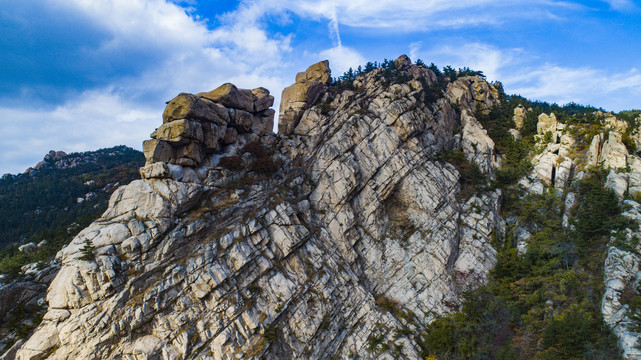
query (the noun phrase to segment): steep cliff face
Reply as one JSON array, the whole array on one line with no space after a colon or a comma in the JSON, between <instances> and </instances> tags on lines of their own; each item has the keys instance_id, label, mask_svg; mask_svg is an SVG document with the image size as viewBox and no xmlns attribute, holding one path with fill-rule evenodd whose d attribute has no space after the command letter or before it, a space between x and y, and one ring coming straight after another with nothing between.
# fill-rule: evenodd
<instances>
[{"instance_id":1,"label":"steep cliff face","mask_svg":"<svg viewBox=\"0 0 641 360\"><path fill-rule=\"evenodd\" d=\"M421 352L414 334L436 317L458 310L462 292L486 282L497 256L489 241L504 229L496 190L461 196L460 169L442 159L443 150L462 152L466 166L474 163L490 179L499 161L492 142L474 116L498 102L500 88L479 77L464 77L448 85L435 100L425 95L437 87L435 74L401 56L391 74L381 69L358 76L349 90L328 86L329 68L321 62L297 77L297 85L284 92L279 135L272 134L273 114L267 92L238 89L229 84L209 93L181 94L168 105L163 124L145 144L146 166L140 170L143 178L115 191L107 211L58 254L63 266L47 291L48 310L40 327L18 352L20 359L179 358L237 359L242 358L418 358Z\"/></svg>"}]
</instances>

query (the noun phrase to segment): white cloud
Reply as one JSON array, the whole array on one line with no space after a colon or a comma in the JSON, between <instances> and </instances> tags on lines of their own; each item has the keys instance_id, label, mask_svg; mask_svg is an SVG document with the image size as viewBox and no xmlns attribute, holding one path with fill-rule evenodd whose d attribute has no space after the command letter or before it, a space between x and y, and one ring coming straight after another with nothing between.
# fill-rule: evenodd
<instances>
[{"instance_id":1,"label":"white cloud","mask_svg":"<svg viewBox=\"0 0 641 360\"><path fill-rule=\"evenodd\" d=\"M466 66L474 70L482 70L490 81L497 80L502 82L507 93L521 95L532 100L540 100L562 104L573 102L605 108L606 110L617 111L628 109L630 95L641 95L641 72L635 68L622 72L609 72L605 70L591 67L581 67L575 68L552 63L539 63L539 58L519 48L503 49L488 44L475 42L460 44L455 47L450 45L438 46L419 53L426 54L440 66L451 64L456 68Z\"/></svg>"},{"instance_id":2,"label":"white cloud","mask_svg":"<svg viewBox=\"0 0 641 360\"><path fill-rule=\"evenodd\" d=\"M198 91L208 90L225 82L250 78L254 80L268 79L273 84L273 70L282 67L282 55L290 51L290 37L284 36L271 37L255 22L239 19L212 30L208 29L205 23L189 15L189 10L163 0L115 0L109 1L83 0L59 1L69 7L82 12L95 23L104 27L111 33L111 40L101 45L101 51L115 53L129 47L152 46L162 52L163 56L159 61L147 64L144 70L135 76L125 80L126 86L113 83L115 91L137 91L145 97L150 90L166 89L164 97L189 88ZM259 82L257 86L266 86Z\"/></svg>"},{"instance_id":3,"label":"white cloud","mask_svg":"<svg viewBox=\"0 0 641 360\"><path fill-rule=\"evenodd\" d=\"M244 0L244 13L275 13L285 11L290 11L304 17L317 20L323 19L354 27L389 29L393 31L424 31L434 29L494 24L519 19L535 19L539 17L548 17L549 9L558 9L579 8L583 6L572 2L549 0L527 0L516 2L509 0L461 0L457 1L443 0L408 0L404 1L390 0L371 1L367 0Z\"/></svg>"},{"instance_id":4,"label":"white cloud","mask_svg":"<svg viewBox=\"0 0 641 360\"><path fill-rule=\"evenodd\" d=\"M139 45L145 43L150 43L165 47L169 45L181 48L189 48L195 46L200 46L207 42L207 30L203 25L187 15L184 8L162 0L112 0L108 1L92 0L48 0L62 7L68 7L73 10L82 12L86 17L107 30L113 35L112 41L103 45L107 48L117 47L127 43L133 43Z\"/></svg>"},{"instance_id":5,"label":"white cloud","mask_svg":"<svg viewBox=\"0 0 641 360\"><path fill-rule=\"evenodd\" d=\"M29 166L35 165L50 150L62 150L68 152L88 151L124 143L139 149L143 140L147 138L154 128L160 125L160 116L162 108L147 107L124 99L106 89L85 92L80 98L50 110L19 110L7 108L0 108L0 123L8 136L3 141L3 150L0 154L0 161L3 165L2 172L22 172Z\"/></svg>"},{"instance_id":6,"label":"white cloud","mask_svg":"<svg viewBox=\"0 0 641 360\"><path fill-rule=\"evenodd\" d=\"M619 111L627 108L624 96L635 95L641 95L641 72L634 68L627 72L621 73L610 73L604 70L587 67L575 68L565 67L553 64L545 64L539 67L525 68L520 74L516 72L504 79L506 91L522 95L534 99L539 99L562 104L574 102L605 108L607 110Z\"/></svg>"},{"instance_id":7,"label":"white cloud","mask_svg":"<svg viewBox=\"0 0 641 360\"><path fill-rule=\"evenodd\" d=\"M332 76L336 77L340 76L350 68L356 69L360 65L364 64L366 61L362 55L353 49L343 46L338 46L336 47L324 50L319 53L321 59L318 60L326 59L329 60L332 71Z\"/></svg>"},{"instance_id":8,"label":"white cloud","mask_svg":"<svg viewBox=\"0 0 641 360\"><path fill-rule=\"evenodd\" d=\"M604 2L610 5L611 8L615 10L626 10L631 9L635 7L635 5L632 0L601 0Z\"/></svg>"},{"instance_id":9,"label":"white cloud","mask_svg":"<svg viewBox=\"0 0 641 360\"><path fill-rule=\"evenodd\" d=\"M410 43L409 48L409 57L414 61L416 61L418 58L418 53L422 45L422 41L418 41Z\"/></svg>"},{"instance_id":10,"label":"white cloud","mask_svg":"<svg viewBox=\"0 0 641 360\"><path fill-rule=\"evenodd\" d=\"M430 59L436 59L434 60L439 66L450 65L456 68L464 67L468 67L474 70L482 70L489 80L499 80L503 79L504 73L502 72L506 67L518 65L522 60L520 56L522 49L500 49L494 46L488 44L475 42L471 43L458 44L457 46L446 45L434 48L429 51Z\"/></svg>"}]
</instances>

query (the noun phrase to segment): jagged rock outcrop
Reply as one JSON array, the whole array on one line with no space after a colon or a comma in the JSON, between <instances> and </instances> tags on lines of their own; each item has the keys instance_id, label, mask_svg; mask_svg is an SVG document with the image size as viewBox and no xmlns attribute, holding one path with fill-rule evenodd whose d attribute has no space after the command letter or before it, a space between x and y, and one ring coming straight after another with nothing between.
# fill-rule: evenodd
<instances>
[{"instance_id":1,"label":"jagged rock outcrop","mask_svg":"<svg viewBox=\"0 0 641 360\"><path fill-rule=\"evenodd\" d=\"M519 104L514 110L514 114L512 119L515 125L515 129L517 130L521 130L523 126L525 119L527 115L527 111L523 105Z\"/></svg>"},{"instance_id":2,"label":"jagged rock outcrop","mask_svg":"<svg viewBox=\"0 0 641 360\"><path fill-rule=\"evenodd\" d=\"M418 330L438 316L458 310L463 292L484 283L496 261L496 252L489 243L493 233L505 229L499 214L499 191L492 191L460 199L459 170L435 157L437 152L459 150L490 174L497 163L492 142L473 117L477 110L490 108L498 98L498 90L480 78L462 78L451 84L450 95L427 103L423 86L431 84L436 76L424 66L412 65L407 57L398 59L398 74L412 78L406 83L394 84L378 70L356 77L353 91L328 87L329 69L326 63L297 76L297 93L305 93L304 105L291 103L284 113L299 114L285 120L281 139L266 132L265 126L251 127L240 114L265 114L256 91L250 94L226 84L224 91L195 95L182 94L168 104L163 124L146 152L148 163L141 171L144 178L116 190L107 211L58 254L63 266L47 292L49 308L40 327L18 352L19 359L120 358L201 358L205 359L270 358L419 358L420 351L415 338L402 329ZM209 125L238 131L235 141L226 141L219 131L204 130ZM270 161L279 168L258 166ZM200 150L200 161L189 148Z\"/></svg>"},{"instance_id":3,"label":"jagged rock outcrop","mask_svg":"<svg viewBox=\"0 0 641 360\"><path fill-rule=\"evenodd\" d=\"M58 264L53 263L41 269L35 264L25 266L25 274L20 280L4 284L0 283L0 327L3 331L0 334L0 348L7 350L0 359L13 359L17 351L23 342L16 330L25 325L29 325L33 327L38 323L32 324L33 320L23 315L28 314L36 314L42 311L46 305L45 298L47 287L56 275L59 268ZM4 347L11 341L17 341L9 350ZM14 323L11 329L7 329L6 325L13 320ZM21 320L21 315L26 318ZM15 319L19 319L17 324Z\"/></svg>"},{"instance_id":4,"label":"jagged rock outcrop","mask_svg":"<svg viewBox=\"0 0 641 360\"><path fill-rule=\"evenodd\" d=\"M558 122L554 113L552 113L548 116L547 114L540 114L538 118L537 128L537 132L539 135L546 134L548 131L553 133L557 131Z\"/></svg>"},{"instance_id":5,"label":"jagged rock outcrop","mask_svg":"<svg viewBox=\"0 0 641 360\"><path fill-rule=\"evenodd\" d=\"M163 125L150 134L152 139L142 142L147 166L141 169L141 175L146 178L162 178L171 177L180 181L176 176L185 172L175 166L170 168L165 164L169 164L185 168L195 168L200 179L210 167L210 155L220 151L224 146L231 147L245 144L255 140L260 136L272 134L274 110L269 108L273 105L274 99L265 88L249 89L238 89L235 85L227 83L214 90L195 95L184 93L180 94L169 102L163 114Z\"/></svg>"},{"instance_id":6,"label":"jagged rock outcrop","mask_svg":"<svg viewBox=\"0 0 641 360\"><path fill-rule=\"evenodd\" d=\"M461 108L471 109L472 111L481 110L490 110L499 99L502 92L502 86L499 82L491 84L480 76L466 76L449 85L447 90L449 99L454 99Z\"/></svg>"},{"instance_id":7,"label":"jagged rock outcrop","mask_svg":"<svg viewBox=\"0 0 641 360\"><path fill-rule=\"evenodd\" d=\"M462 129L460 139L460 144L467 158L478 166L485 173L493 177L493 169L499 167L500 163L500 158L496 152L494 141L488 136L486 131L475 117L471 116L467 110L462 109L461 120Z\"/></svg>"},{"instance_id":8,"label":"jagged rock outcrop","mask_svg":"<svg viewBox=\"0 0 641 360\"><path fill-rule=\"evenodd\" d=\"M625 168L627 164L627 158L628 152L626 147L622 142L622 137L620 133L611 130L608 134L607 139L603 145L599 154L599 163L603 163L603 166L607 168Z\"/></svg>"},{"instance_id":9,"label":"jagged rock outcrop","mask_svg":"<svg viewBox=\"0 0 641 360\"><path fill-rule=\"evenodd\" d=\"M521 184L531 192L541 194L544 190L545 186L550 186L562 193L575 172L575 165L570 156L576 141L573 137L564 131L565 125L557 122L556 117L553 113L548 116L547 114L541 114L538 118L536 139L538 144L542 147L542 151L532 159L533 169L532 174L527 178L521 180Z\"/></svg>"},{"instance_id":10,"label":"jagged rock outcrop","mask_svg":"<svg viewBox=\"0 0 641 360\"><path fill-rule=\"evenodd\" d=\"M304 111L316 102L323 94L331 82L331 71L329 67L329 62L325 60L310 66L305 72L301 72L296 75L296 82L292 85L284 89L282 94L279 115L279 134L289 135L297 125Z\"/></svg>"},{"instance_id":11,"label":"jagged rock outcrop","mask_svg":"<svg viewBox=\"0 0 641 360\"><path fill-rule=\"evenodd\" d=\"M489 111L499 100L502 87L496 87L495 84L489 84L481 76L468 76L459 79L454 82L449 84L447 90L447 96L452 104L457 104L461 109L461 122L462 130L460 136L460 145L469 160L477 164L484 173L493 176L493 169L500 165L500 159L495 150L495 145L492 139L488 136L486 131L473 115L477 111Z\"/></svg>"},{"instance_id":12,"label":"jagged rock outcrop","mask_svg":"<svg viewBox=\"0 0 641 360\"><path fill-rule=\"evenodd\" d=\"M514 108L514 111L512 119L515 127L511 129L509 129L509 133L513 136L514 139L520 139L521 137L520 131L523 127L525 120L527 116L527 111L523 105L519 104L518 106Z\"/></svg>"},{"instance_id":13,"label":"jagged rock outcrop","mask_svg":"<svg viewBox=\"0 0 641 360\"><path fill-rule=\"evenodd\" d=\"M636 292L641 282L641 275L639 265L641 261L638 253L641 249L638 242L633 251L625 250L612 246L608 250L604 271L605 290L601 306L601 310L605 321L612 329L619 339L619 343L625 359L641 359L641 350L637 347L640 334L634 330L635 324L631 317L630 305L623 305L624 297ZM641 205L633 201L625 200L625 204L632 208L623 214L637 222L641 221ZM626 235L628 243L633 243L634 237L639 237L641 233L629 231Z\"/></svg>"}]
</instances>

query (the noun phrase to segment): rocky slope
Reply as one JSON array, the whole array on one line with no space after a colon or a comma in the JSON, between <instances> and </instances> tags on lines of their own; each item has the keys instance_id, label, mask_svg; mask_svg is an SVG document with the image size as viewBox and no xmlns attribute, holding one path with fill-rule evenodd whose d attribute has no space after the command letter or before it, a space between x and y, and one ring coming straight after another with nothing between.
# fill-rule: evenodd
<instances>
[{"instance_id":1,"label":"rocky slope","mask_svg":"<svg viewBox=\"0 0 641 360\"><path fill-rule=\"evenodd\" d=\"M267 108L274 102L265 89L243 90L228 84L211 92L196 95L182 94L168 104L162 125L144 145L147 165L140 170L144 178L116 190L104 215L83 231L58 255L63 265L47 292L48 310L35 334L17 352L20 359L51 358L319 358L359 356L365 358L417 358L421 352L411 331L422 327L436 317L457 310L463 290L483 284L496 260L490 240L493 233L503 231L503 222L498 213L499 192L492 191L461 199L458 169L435 156L442 150L460 150L490 178L499 161L492 142L473 115L498 101L500 88L479 77L466 77L448 85L444 96L433 102L425 101L424 92L437 81L434 72L400 57L392 78L381 69L357 77L352 90L331 88L327 63L319 63L297 76L297 84L285 90L278 135L271 134L274 111ZM401 75L409 81L394 83Z\"/></svg>"},{"instance_id":2,"label":"rocky slope","mask_svg":"<svg viewBox=\"0 0 641 360\"><path fill-rule=\"evenodd\" d=\"M139 171L143 178L116 190L105 213L57 255L62 267L47 291L47 312L32 338L14 349L20 359L118 358L179 359L303 358L308 359L345 358L417 359L430 353L419 336L435 319L460 310L463 293L487 283L497 260L497 239L517 239L520 257L527 255L532 228L500 217L501 191L489 183L499 175L502 158L479 120L505 99L500 82L491 84L479 76L463 76L451 82L402 55L387 67L359 75L347 84L333 84L328 62L315 64L296 76L296 82L283 91L277 134L273 134L273 99L265 88L246 90L227 84L207 93L179 95L166 106L162 124L143 145L147 162ZM610 114L598 113L598 124L587 133L580 126L560 123L554 114L539 114L532 172L518 182L530 194L551 192L565 204L564 227L571 227L578 192L577 183L590 168L601 164L610 170L607 183L629 207L624 216L638 220L641 206L632 199L641 189L641 161L628 147L641 143L640 133ZM616 334L626 359L639 359L634 311L627 302L638 295L639 245L632 227L624 240L613 236L604 268L606 288L602 303L603 318ZM510 135L520 139L531 110L516 106Z\"/></svg>"},{"instance_id":3,"label":"rocky slope","mask_svg":"<svg viewBox=\"0 0 641 360\"><path fill-rule=\"evenodd\" d=\"M142 152L123 146L89 152L68 154L50 151L39 164L18 175L5 174L0 181L0 354L16 342L28 336L37 325L46 307L45 297L47 288L61 266L53 257L66 244L84 227L100 216L107 208L109 197L120 183L127 183L139 177L138 168L145 162Z\"/></svg>"}]
</instances>

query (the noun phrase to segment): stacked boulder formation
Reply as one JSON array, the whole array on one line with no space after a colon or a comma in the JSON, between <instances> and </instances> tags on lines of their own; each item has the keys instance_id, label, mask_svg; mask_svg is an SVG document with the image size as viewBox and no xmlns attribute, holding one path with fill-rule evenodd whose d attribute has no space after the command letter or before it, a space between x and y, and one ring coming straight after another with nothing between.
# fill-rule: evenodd
<instances>
[{"instance_id":1,"label":"stacked boulder formation","mask_svg":"<svg viewBox=\"0 0 641 360\"><path fill-rule=\"evenodd\" d=\"M251 90L237 88L234 84L227 83L214 90L197 94L181 93L168 103L163 113L163 124L151 134L151 139L143 142L143 150L147 165L140 170L142 178L171 178L175 180L190 180L197 176L201 181L216 160L216 154L233 152L238 147L253 141L259 141L261 136L271 136L273 127L275 111L271 107L275 101L268 90L262 87Z\"/></svg>"},{"instance_id":2,"label":"stacked boulder formation","mask_svg":"<svg viewBox=\"0 0 641 360\"><path fill-rule=\"evenodd\" d=\"M296 82L283 90L279 116L279 133L287 135L292 133L293 129L297 126L304 112L313 105L325 94L327 89L331 82L331 71L329 67L329 62L325 60L312 65L304 72L299 72L296 76Z\"/></svg>"}]
</instances>

